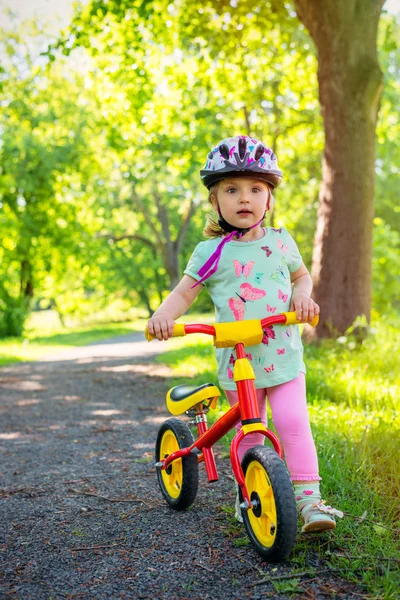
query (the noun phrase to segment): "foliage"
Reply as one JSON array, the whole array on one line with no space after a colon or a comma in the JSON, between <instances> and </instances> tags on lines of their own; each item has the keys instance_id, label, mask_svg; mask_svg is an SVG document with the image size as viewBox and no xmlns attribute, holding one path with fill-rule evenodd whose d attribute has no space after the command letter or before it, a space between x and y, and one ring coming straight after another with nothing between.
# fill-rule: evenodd
<instances>
[{"instance_id":1,"label":"foliage","mask_svg":"<svg viewBox=\"0 0 400 600\"><path fill-rule=\"evenodd\" d=\"M259 1L231 2L208 0L200 6L190 0L134 2L92 0L78 6L71 26L47 54L37 60L38 48L43 49L44 37L36 28L3 34L4 69L0 74L2 112L0 116L0 233L3 242L0 251L0 336L20 334L32 304L51 302L62 316L73 314L84 316L104 308L114 301L155 310L169 286L177 280L196 242L201 241L208 196L197 177L208 149L224 136L243 131L261 137L276 150L285 178L276 194L275 225L286 225L294 234L306 263L310 267L317 203L323 135L318 105L315 50L305 30L298 22L290 3L267 2L263 10ZM399 254L396 234L399 230L395 163L399 150L396 113L399 75L398 24L387 14L382 21L379 40L380 60L387 73L378 132L376 226L374 265L374 304L380 312L398 304L396 268ZM210 302L202 293L193 310L209 309Z\"/></svg>"},{"instance_id":2,"label":"foliage","mask_svg":"<svg viewBox=\"0 0 400 600\"><path fill-rule=\"evenodd\" d=\"M393 15L385 15L381 22L378 43L379 58L385 77L385 85L380 108L377 130L377 148L376 171L377 178L376 195L376 215L392 228L400 232L400 208L398 200L398 185L400 158L400 125L396 108L400 92L400 24Z\"/></svg>"},{"instance_id":3,"label":"foliage","mask_svg":"<svg viewBox=\"0 0 400 600\"><path fill-rule=\"evenodd\" d=\"M87 196L83 181L89 170L95 168L97 160L93 149L98 140L92 133L90 112L81 101L79 89L82 84L79 77L69 83L69 94L65 94L64 74L61 69L54 69L51 77L43 77L37 69L29 68L29 58L20 53L22 42L18 36L12 35L3 41L9 61L7 73L2 82L1 147L1 164L0 183L1 215L0 226L2 234L0 292L5 307L3 315L3 334L14 335L20 333L32 300L38 292L43 294L50 282L56 288L71 256L79 257L87 230L85 220Z\"/></svg>"},{"instance_id":4,"label":"foliage","mask_svg":"<svg viewBox=\"0 0 400 600\"><path fill-rule=\"evenodd\" d=\"M374 231L373 279L374 283L373 288L373 306L375 310L383 314L391 314L392 311L398 311L400 307L400 233L395 223L393 227L376 217Z\"/></svg>"}]
</instances>

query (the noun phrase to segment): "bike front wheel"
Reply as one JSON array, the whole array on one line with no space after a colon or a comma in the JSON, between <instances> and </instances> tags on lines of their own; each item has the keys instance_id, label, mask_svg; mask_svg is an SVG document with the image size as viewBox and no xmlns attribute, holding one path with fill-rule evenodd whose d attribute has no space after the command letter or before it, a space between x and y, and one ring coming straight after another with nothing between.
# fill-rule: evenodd
<instances>
[{"instance_id":1,"label":"bike front wheel","mask_svg":"<svg viewBox=\"0 0 400 600\"><path fill-rule=\"evenodd\" d=\"M242 464L246 485L252 505L248 510L242 510L243 521L248 535L258 554L265 560L271 562L278 562L284 560L291 552L295 544L297 531L297 511L293 488L288 472L284 464L275 451L270 448L262 446L255 446L247 451L243 459ZM242 495L239 490L241 503L243 500Z\"/></svg>"},{"instance_id":2,"label":"bike front wheel","mask_svg":"<svg viewBox=\"0 0 400 600\"><path fill-rule=\"evenodd\" d=\"M164 470L157 468L157 476L161 491L169 506L176 510L183 510L189 507L193 502L197 494L198 486L198 459L196 455L190 454L186 456L175 460ZM192 434L188 426L182 421L178 419L172 418L163 423L159 430L156 443L156 450L155 454L156 462L161 461L174 452L182 448L191 446L194 441Z\"/></svg>"}]
</instances>

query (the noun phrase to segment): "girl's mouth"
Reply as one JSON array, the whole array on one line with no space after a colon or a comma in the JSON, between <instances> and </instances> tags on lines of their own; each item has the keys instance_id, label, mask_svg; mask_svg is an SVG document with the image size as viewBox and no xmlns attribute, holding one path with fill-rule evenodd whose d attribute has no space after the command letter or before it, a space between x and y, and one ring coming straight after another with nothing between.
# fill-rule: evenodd
<instances>
[{"instance_id":1,"label":"girl's mouth","mask_svg":"<svg viewBox=\"0 0 400 600\"><path fill-rule=\"evenodd\" d=\"M247 210L241 210L240 212L239 210L237 214L244 214L242 215L252 214L251 211Z\"/></svg>"}]
</instances>

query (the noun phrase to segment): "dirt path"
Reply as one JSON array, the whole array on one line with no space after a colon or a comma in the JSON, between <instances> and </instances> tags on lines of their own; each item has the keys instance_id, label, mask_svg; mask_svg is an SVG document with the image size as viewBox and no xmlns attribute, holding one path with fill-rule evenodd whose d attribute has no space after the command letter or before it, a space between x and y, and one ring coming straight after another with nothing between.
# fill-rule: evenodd
<instances>
[{"instance_id":1,"label":"dirt path","mask_svg":"<svg viewBox=\"0 0 400 600\"><path fill-rule=\"evenodd\" d=\"M92 598L189 599L284 598L282 586L289 586L287 576L297 568L296 558L303 550L297 546L291 561L279 566L265 564L249 546L243 545L244 531L224 509L234 503L234 489L229 463L216 452L220 481L209 486L202 470L199 494L190 511L178 514L167 507L158 490L153 463L153 448L158 426L167 416L163 400L169 385L167 368L152 363L153 356L165 347L158 343L148 344L137 334L67 351L35 363L26 363L0 369L0 597L26 599ZM315 552L309 551L307 560L309 569L316 568L316 576L300 578L294 597L311 599L367 597L362 589L357 589L327 571ZM332 549L332 538L316 538L316 547L323 541ZM261 581L269 577L279 578L273 581Z\"/></svg>"}]
</instances>

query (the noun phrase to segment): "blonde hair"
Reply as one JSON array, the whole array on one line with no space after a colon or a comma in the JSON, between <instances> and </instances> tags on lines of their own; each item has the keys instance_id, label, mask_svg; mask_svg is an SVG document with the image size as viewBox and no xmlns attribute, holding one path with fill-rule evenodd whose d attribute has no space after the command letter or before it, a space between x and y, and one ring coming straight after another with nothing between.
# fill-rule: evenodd
<instances>
[{"instance_id":1,"label":"blonde hair","mask_svg":"<svg viewBox=\"0 0 400 600\"><path fill-rule=\"evenodd\" d=\"M208 238L212 238L219 237L226 235L226 231L218 224L219 215L215 208L214 202L218 201L217 200L217 192L219 185L222 182L220 181L213 186L209 189L209 194L208 199L210 203L214 209L214 212L208 214L206 218L207 219L205 229L204 227L203 233L204 237ZM274 197L272 193L272 187L268 182L263 182L267 185L269 192L269 207L268 211L272 213L274 206ZM264 221L260 224L260 225L264 225Z\"/></svg>"}]
</instances>

